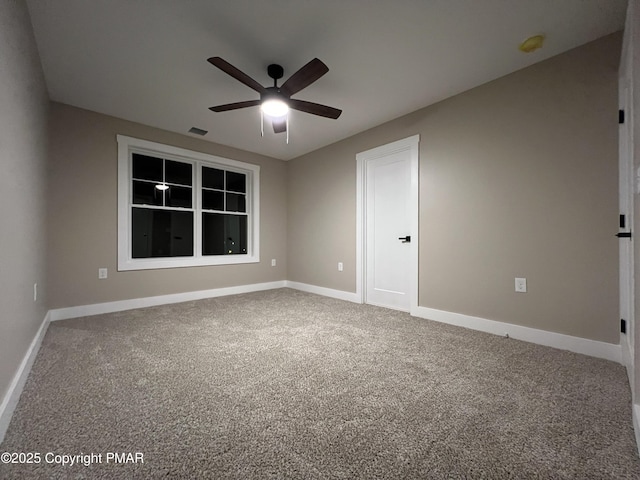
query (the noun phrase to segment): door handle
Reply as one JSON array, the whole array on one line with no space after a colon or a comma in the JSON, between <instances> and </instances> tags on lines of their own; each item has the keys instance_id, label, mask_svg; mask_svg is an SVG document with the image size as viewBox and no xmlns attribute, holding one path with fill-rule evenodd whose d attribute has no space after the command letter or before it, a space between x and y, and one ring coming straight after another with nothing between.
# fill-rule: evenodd
<instances>
[{"instance_id":1,"label":"door handle","mask_svg":"<svg viewBox=\"0 0 640 480\"><path fill-rule=\"evenodd\" d=\"M616 237L621 238L630 238L632 237L632 233L630 232L618 232L620 233L616 234Z\"/></svg>"},{"instance_id":2,"label":"door handle","mask_svg":"<svg viewBox=\"0 0 640 480\"><path fill-rule=\"evenodd\" d=\"M410 243L411 241L411 236L407 235L409 236L401 237L397 238L400 240L402 240L402 243Z\"/></svg>"}]
</instances>

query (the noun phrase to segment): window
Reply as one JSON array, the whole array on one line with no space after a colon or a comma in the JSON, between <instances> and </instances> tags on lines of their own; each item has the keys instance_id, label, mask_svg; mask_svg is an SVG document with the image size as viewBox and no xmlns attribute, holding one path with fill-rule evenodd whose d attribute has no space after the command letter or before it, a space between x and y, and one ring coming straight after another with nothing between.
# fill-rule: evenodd
<instances>
[{"instance_id":1,"label":"window","mask_svg":"<svg viewBox=\"0 0 640 480\"><path fill-rule=\"evenodd\" d=\"M247 250L246 181L245 174L202 166L202 205L203 255L245 254Z\"/></svg>"},{"instance_id":2,"label":"window","mask_svg":"<svg viewBox=\"0 0 640 480\"><path fill-rule=\"evenodd\" d=\"M146 141L118 135L118 228L118 270L131 270L259 262L259 167L245 163Z\"/></svg>"}]
</instances>

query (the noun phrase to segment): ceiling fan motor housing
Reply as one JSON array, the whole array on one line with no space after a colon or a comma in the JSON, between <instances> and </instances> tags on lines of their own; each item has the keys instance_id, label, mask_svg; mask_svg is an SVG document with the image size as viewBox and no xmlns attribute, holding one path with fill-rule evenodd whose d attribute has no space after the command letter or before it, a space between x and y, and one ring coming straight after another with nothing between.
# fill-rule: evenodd
<instances>
[{"instance_id":1,"label":"ceiling fan motor housing","mask_svg":"<svg viewBox=\"0 0 640 480\"><path fill-rule=\"evenodd\" d=\"M268 100L278 100L286 102L287 98L280 90L280 87L267 87L264 92L260 94L260 102L264 102Z\"/></svg>"}]
</instances>

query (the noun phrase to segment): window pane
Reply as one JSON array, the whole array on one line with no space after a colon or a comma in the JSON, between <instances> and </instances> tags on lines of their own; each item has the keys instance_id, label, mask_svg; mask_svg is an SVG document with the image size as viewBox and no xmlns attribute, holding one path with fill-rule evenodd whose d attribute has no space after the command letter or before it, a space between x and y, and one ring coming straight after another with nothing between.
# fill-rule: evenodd
<instances>
[{"instance_id":1,"label":"window pane","mask_svg":"<svg viewBox=\"0 0 640 480\"><path fill-rule=\"evenodd\" d=\"M226 190L236 192L246 193L246 175L239 173L227 171L226 176L227 183L226 184Z\"/></svg>"},{"instance_id":2,"label":"window pane","mask_svg":"<svg viewBox=\"0 0 640 480\"><path fill-rule=\"evenodd\" d=\"M132 208L132 258L193 256L193 212Z\"/></svg>"},{"instance_id":3,"label":"window pane","mask_svg":"<svg viewBox=\"0 0 640 480\"><path fill-rule=\"evenodd\" d=\"M224 194L223 192L208 190L202 190L202 207L203 209L224 211Z\"/></svg>"},{"instance_id":4,"label":"window pane","mask_svg":"<svg viewBox=\"0 0 640 480\"><path fill-rule=\"evenodd\" d=\"M133 168L133 178L162 182L162 177L163 161L162 159L139 154L134 153L132 154Z\"/></svg>"},{"instance_id":5,"label":"window pane","mask_svg":"<svg viewBox=\"0 0 640 480\"><path fill-rule=\"evenodd\" d=\"M166 191L166 206L173 207L177 207L192 208L192 189L188 187L179 187L171 185Z\"/></svg>"},{"instance_id":6,"label":"window pane","mask_svg":"<svg viewBox=\"0 0 640 480\"><path fill-rule=\"evenodd\" d=\"M247 254L247 217L243 215L231 215L212 213L203 213L202 219L203 249L203 255L214 255Z\"/></svg>"},{"instance_id":7,"label":"window pane","mask_svg":"<svg viewBox=\"0 0 640 480\"><path fill-rule=\"evenodd\" d=\"M236 194L232 193L226 193L226 200L227 202L226 207L226 211L246 212L246 202L245 195Z\"/></svg>"},{"instance_id":8,"label":"window pane","mask_svg":"<svg viewBox=\"0 0 640 480\"><path fill-rule=\"evenodd\" d=\"M132 202L135 204L156 205L163 205L163 192L155 188L156 183L137 181L133 180L133 198Z\"/></svg>"},{"instance_id":9,"label":"window pane","mask_svg":"<svg viewBox=\"0 0 640 480\"><path fill-rule=\"evenodd\" d=\"M192 164L167 160L165 164L165 182L170 183L192 186Z\"/></svg>"},{"instance_id":10,"label":"window pane","mask_svg":"<svg viewBox=\"0 0 640 480\"><path fill-rule=\"evenodd\" d=\"M222 190L224 189L224 171L218 169L206 167L202 167L202 186L206 188L210 188Z\"/></svg>"}]
</instances>

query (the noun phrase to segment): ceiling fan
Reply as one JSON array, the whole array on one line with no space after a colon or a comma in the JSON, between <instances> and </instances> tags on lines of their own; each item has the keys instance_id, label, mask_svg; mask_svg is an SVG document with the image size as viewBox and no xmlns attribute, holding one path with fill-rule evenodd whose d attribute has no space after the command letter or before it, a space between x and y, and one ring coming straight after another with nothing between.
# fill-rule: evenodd
<instances>
[{"instance_id":1,"label":"ceiling fan","mask_svg":"<svg viewBox=\"0 0 640 480\"><path fill-rule=\"evenodd\" d=\"M336 119L341 115L342 110L316 103L290 98L295 94L310 85L328 72L328 68L320 59L315 58L302 67L280 86L276 83L283 77L284 71L282 66L275 64L268 65L267 73L274 81L273 87L265 87L249 76L220 57L210 57L208 62L260 94L260 99L226 104L210 107L213 112L222 112L261 105L262 112L271 119L275 133L281 133L287 131L287 115L289 108L327 118Z\"/></svg>"}]
</instances>

